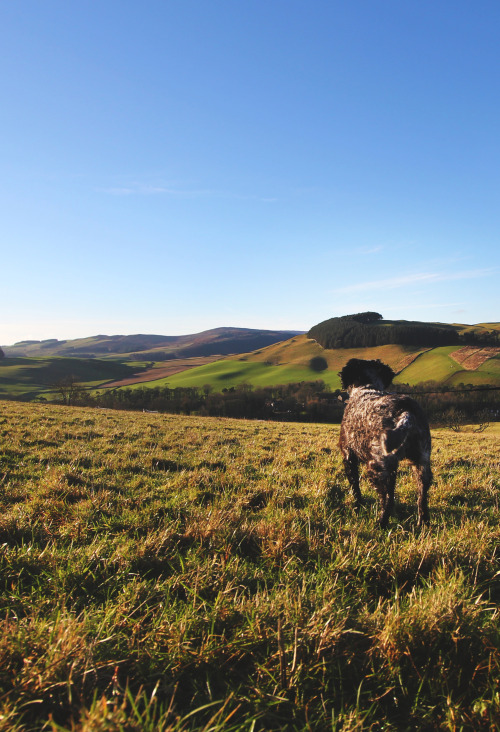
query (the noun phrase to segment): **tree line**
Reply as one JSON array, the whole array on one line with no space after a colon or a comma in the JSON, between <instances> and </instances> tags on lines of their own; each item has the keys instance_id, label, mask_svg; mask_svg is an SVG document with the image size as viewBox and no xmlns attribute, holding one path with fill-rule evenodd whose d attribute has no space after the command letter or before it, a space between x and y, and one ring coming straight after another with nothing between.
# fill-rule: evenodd
<instances>
[{"instance_id":1,"label":"tree line","mask_svg":"<svg viewBox=\"0 0 500 732\"><path fill-rule=\"evenodd\" d=\"M255 388L248 384L243 384L216 392L208 384L201 388L193 387L153 387L123 388L92 393L76 382L69 379L59 385L57 401L70 405L129 410L138 410L176 414L270 420L341 423L347 394L338 389L333 391L321 380ZM415 387L404 385L392 385L390 390L409 394L420 403L433 426L455 426L467 423L488 423L500 420L500 390L462 385L452 390L434 381Z\"/></svg>"},{"instance_id":2,"label":"tree line","mask_svg":"<svg viewBox=\"0 0 500 732\"><path fill-rule=\"evenodd\" d=\"M173 389L166 387L141 387L134 389L123 388L115 391L102 392L91 398L96 406L120 409L140 409L178 414L256 419L268 419L302 421L333 422L341 421L342 405L334 393L330 392L322 380L312 382L302 382L269 387L255 388L248 384L241 384L215 393L209 384L201 388L191 387L178 387ZM325 398L326 394L333 398Z\"/></svg>"},{"instance_id":3,"label":"tree line","mask_svg":"<svg viewBox=\"0 0 500 732\"><path fill-rule=\"evenodd\" d=\"M500 389L495 389L490 386L479 387L471 385L459 384L454 389L437 382L430 381L413 387L403 384L391 385L389 391L403 392L409 394L421 405L433 427L450 427L455 428L465 424L485 424L500 421Z\"/></svg>"}]
</instances>

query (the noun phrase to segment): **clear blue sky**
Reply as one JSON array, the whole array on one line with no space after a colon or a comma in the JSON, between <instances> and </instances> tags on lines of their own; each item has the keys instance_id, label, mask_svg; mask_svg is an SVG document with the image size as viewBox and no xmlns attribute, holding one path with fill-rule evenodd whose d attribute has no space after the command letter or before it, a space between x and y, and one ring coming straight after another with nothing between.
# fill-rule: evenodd
<instances>
[{"instance_id":1,"label":"clear blue sky","mask_svg":"<svg viewBox=\"0 0 500 732\"><path fill-rule=\"evenodd\" d=\"M182 334L223 326L306 330L325 318L370 309L388 318L471 323L500 320L500 2L494 0L156 0L27 0L0 3L0 148L1 344L19 340L137 333Z\"/></svg>"}]
</instances>

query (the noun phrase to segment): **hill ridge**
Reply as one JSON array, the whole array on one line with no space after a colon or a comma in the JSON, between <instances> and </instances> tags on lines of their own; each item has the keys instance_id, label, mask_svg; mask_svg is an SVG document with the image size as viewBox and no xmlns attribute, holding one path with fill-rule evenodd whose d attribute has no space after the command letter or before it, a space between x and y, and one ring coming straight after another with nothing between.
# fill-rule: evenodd
<instances>
[{"instance_id":1,"label":"hill ridge","mask_svg":"<svg viewBox=\"0 0 500 732\"><path fill-rule=\"evenodd\" d=\"M138 357L153 360L164 360L197 356L226 355L251 351L288 338L302 332L297 330L277 330L229 327L218 327L196 333L172 336L155 334L107 335L100 335L70 340L53 339L20 341L10 346L3 347L6 357L20 357L57 356L87 358L97 357L101 358L124 357L128 356L132 361Z\"/></svg>"}]
</instances>

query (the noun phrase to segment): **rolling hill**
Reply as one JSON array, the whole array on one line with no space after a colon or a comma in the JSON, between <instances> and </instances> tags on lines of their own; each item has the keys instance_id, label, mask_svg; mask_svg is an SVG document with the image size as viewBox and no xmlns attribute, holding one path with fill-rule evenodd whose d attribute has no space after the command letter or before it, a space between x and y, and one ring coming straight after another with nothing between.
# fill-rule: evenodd
<instances>
[{"instance_id":1,"label":"rolling hill","mask_svg":"<svg viewBox=\"0 0 500 732\"><path fill-rule=\"evenodd\" d=\"M500 385L500 345L482 345L482 343L498 342L500 323L490 323L471 326L458 324L412 323L405 321L379 321L373 326L379 329L394 329L394 333L410 333L410 340L418 335L419 344L385 343L381 345L349 347L325 348L310 336L314 329L307 335L298 335L288 340L242 355L178 373L168 378L154 381L155 386L181 387L210 385L214 389L230 388L242 383L248 383L254 386L270 386L281 383L322 380L333 389L340 388L339 370L351 358L377 358L390 365L397 375L394 383L407 383L413 385L430 381L455 386L461 384L484 385ZM445 334L442 340L447 344L453 337L454 345L430 345L440 331ZM320 371L314 360L324 363ZM477 345L466 345L476 340Z\"/></svg>"},{"instance_id":2,"label":"rolling hill","mask_svg":"<svg viewBox=\"0 0 500 732\"><path fill-rule=\"evenodd\" d=\"M298 331L277 331L222 327L195 334L180 336L147 335L111 336L102 335L69 341L51 339L44 341L24 341L3 348L6 357L0 360L0 397L30 400L46 396L50 399L55 384L62 379L72 377L87 388L96 388L106 384L113 386L147 382L211 362L229 354L238 354L267 346L294 335Z\"/></svg>"},{"instance_id":3,"label":"rolling hill","mask_svg":"<svg viewBox=\"0 0 500 732\"><path fill-rule=\"evenodd\" d=\"M263 330L242 328L221 327L194 334L179 336L149 335L140 334L132 335L99 335L82 339L66 340L49 339L42 341L23 341L3 348L6 357L27 357L44 358L58 356L62 357L141 360L163 361L177 358L237 354L255 350L291 337L300 331Z\"/></svg>"},{"instance_id":4,"label":"rolling hill","mask_svg":"<svg viewBox=\"0 0 500 732\"><path fill-rule=\"evenodd\" d=\"M396 320L384 320L380 314L375 312L365 312L328 319L312 327L307 335L326 349L379 346L389 344L396 344L410 346L430 347L452 345L471 345L500 346L500 333L496 324L481 324L473 326L432 322Z\"/></svg>"},{"instance_id":5,"label":"rolling hill","mask_svg":"<svg viewBox=\"0 0 500 732\"><path fill-rule=\"evenodd\" d=\"M390 365L397 374L395 383L407 383L413 385L430 381L456 386L460 384L480 384L500 385L500 349L492 347L482 349L484 360L473 369L465 368L459 361L461 349L453 346L436 347L432 349L404 347L395 344L369 348L338 349L327 351L306 336L301 335L287 341L241 356L218 360L212 363L176 373L163 378L157 378L158 371L149 371L152 381L146 382L148 372L144 372L137 386L200 387L208 384L216 391L246 383L258 387L297 382L322 380L333 389L340 388L339 371L350 358L377 358ZM311 366L311 361L319 356L324 357L328 367L320 372ZM122 386L133 386L130 380ZM115 382L113 386L121 386L120 382Z\"/></svg>"},{"instance_id":6,"label":"rolling hill","mask_svg":"<svg viewBox=\"0 0 500 732\"><path fill-rule=\"evenodd\" d=\"M350 358L377 358L390 365L396 373L395 383L406 383L413 386L431 381L452 387L460 385L500 385L500 345L483 345L494 341L500 333L500 323L488 323L476 325L408 323L404 321L379 321L373 327L403 333L419 334L420 344L385 343L381 345L325 348L308 334L293 334L290 339L290 332L220 328L189 336L103 336L71 342L55 341L18 344L5 348L7 358L0 360L0 397L28 399L49 395L58 379L71 375L87 388L198 387L208 385L215 391L232 388L244 383L257 387L321 380L332 389L340 388L339 371ZM446 334L443 344L432 345L426 340L425 325L431 330L431 341L440 329ZM12 357L13 349L25 349L31 357ZM60 353L71 347L72 358L48 354ZM92 349L93 358L81 358L86 349ZM450 332L457 343L449 344ZM45 357L32 357L43 350ZM131 347L147 349L131 351ZM228 351L234 355L224 357Z\"/></svg>"}]
</instances>

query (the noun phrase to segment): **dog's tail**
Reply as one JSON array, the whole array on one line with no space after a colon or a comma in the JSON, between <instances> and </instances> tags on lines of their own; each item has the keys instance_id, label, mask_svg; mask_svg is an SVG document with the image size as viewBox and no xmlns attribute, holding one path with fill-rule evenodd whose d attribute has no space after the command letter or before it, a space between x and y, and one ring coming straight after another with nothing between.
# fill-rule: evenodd
<instances>
[{"instance_id":1,"label":"dog's tail","mask_svg":"<svg viewBox=\"0 0 500 732\"><path fill-rule=\"evenodd\" d=\"M397 455L404 447L413 423L413 417L411 413L406 411L401 414L394 429L388 430L384 433L382 440L382 445L385 455Z\"/></svg>"}]
</instances>

